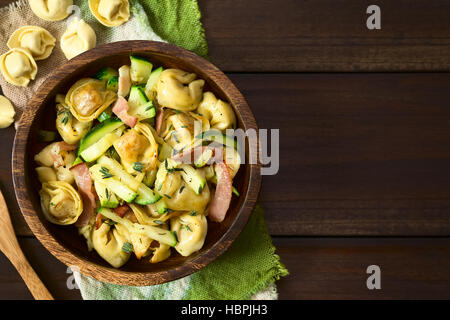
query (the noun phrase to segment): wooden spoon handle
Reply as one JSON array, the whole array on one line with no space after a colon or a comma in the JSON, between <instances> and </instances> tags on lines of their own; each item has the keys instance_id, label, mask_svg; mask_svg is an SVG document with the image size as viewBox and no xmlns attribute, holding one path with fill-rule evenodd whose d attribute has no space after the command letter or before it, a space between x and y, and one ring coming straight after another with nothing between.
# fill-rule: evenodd
<instances>
[{"instance_id":1,"label":"wooden spoon handle","mask_svg":"<svg viewBox=\"0 0 450 320\"><path fill-rule=\"evenodd\" d=\"M54 300L54 299L33 269L23 254L21 249L11 261L21 276L28 288L31 293L36 300Z\"/></svg>"},{"instance_id":2,"label":"wooden spoon handle","mask_svg":"<svg viewBox=\"0 0 450 320\"><path fill-rule=\"evenodd\" d=\"M30 265L23 253L23 252L17 240L3 195L0 190L0 249L16 268L33 296L37 300L55 300L41 281L38 276Z\"/></svg>"}]
</instances>

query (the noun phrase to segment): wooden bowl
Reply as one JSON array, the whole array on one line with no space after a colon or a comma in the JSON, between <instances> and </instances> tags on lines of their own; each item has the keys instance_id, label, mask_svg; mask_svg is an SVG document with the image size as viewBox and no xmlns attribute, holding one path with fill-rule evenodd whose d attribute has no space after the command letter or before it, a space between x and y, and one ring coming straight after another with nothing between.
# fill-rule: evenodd
<instances>
[{"instance_id":1,"label":"wooden bowl","mask_svg":"<svg viewBox=\"0 0 450 320\"><path fill-rule=\"evenodd\" d=\"M123 41L100 46L69 61L54 72L35 93L21 119L15 138L13 152L13 178L17 200L23 215L30 228L42 244L57 258L68 266L77 267L84 275L107 282L125 285L153 285L171 281L183 277L201 269L220 255L230 246L245 226L251 214L258 196L261 181L259 164L248 164L248 145L246 152L246 160L233 182L240 194L239 198L233 196L233 201L223 223L208 223L208 232L204 246L200 251L188 257L183 257L173 250L170 258L160 263L152 264L146 259L138 260L133 258L120 269L114 269L94 251L88 252L86 242L73 226L60 226L49 223L42 214L38 192L41 187L34 169L36 165L33 160L34 155L45 145L38 141L37 134L39 129L55 130L55 94L66 93L68 89L76 80L86 76L91 76L101 68L106 66L119 67L124 64L129 64L129 55L134 54L146 57L156 66L171 67L193 72L206 81L205 90L211 90L221 99L231 103L238 119L238 127L244 130L257 129L256 121L244 97L227 77L218 69L208 61L184 49L160 42L142 41Z\"/></svg>"}]
</instances>

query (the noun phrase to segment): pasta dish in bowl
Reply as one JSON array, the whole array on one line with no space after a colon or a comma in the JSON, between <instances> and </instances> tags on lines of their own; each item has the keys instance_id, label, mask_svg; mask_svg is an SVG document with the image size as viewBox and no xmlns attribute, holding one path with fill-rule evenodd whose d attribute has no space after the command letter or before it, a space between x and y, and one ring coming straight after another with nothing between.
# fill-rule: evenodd
<instances>
[{"instance_id":1,"label":"pasta dish in bowl","mask_svg":"<svg viewBox=\"0 0 450 320\"><path fill-rule=\"evenodd\" d=\"M227 129L257 129L253 116L241 94L219 70L203 59L180 48L165 44L143 41L127 41L96 48L70 61L58 71L38 90L20 124L13 153L14 179L19 204L29 226L46 248L66 264L79 266L81 272L104 281L135 285L154 284L169 281L191 273L204 266L226 250L245 225L255 202L260 183L258 164L247 164L249 147L242 151Z\"/></svg>"}]
</instances>

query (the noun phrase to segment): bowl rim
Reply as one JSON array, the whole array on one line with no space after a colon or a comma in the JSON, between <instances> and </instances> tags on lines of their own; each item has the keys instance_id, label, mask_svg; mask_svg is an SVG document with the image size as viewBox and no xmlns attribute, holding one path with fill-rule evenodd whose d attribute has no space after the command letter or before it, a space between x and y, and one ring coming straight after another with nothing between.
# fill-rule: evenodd
<instances>
[{"instance_id":1,"label":"bowl rim","mask_svg":"<svg viewBox=\"0 0 450 320\"><path fill-rule=\"evenodd\" d=\"M159 272L151 271L127 271L99 265L83 257L79 257L57 241L41 222L28 196L28 190L25 177L25 159L24 154L27 147L29 135L34 118L48 95L57 85L80 66L112 55L129 54L136 52L168 55L192 65L194 64L205 72L210 80L226 94L231 105L241 116L245 130L250 129L258 129L254 116L246 100L229 78L212 63L190 51L167 43L143 40L132 40L111 43L99 46L80 55L68 61L53 72L48 78L53 81L44 81L34 94L28 103L19 122L14 141L12 153L12 174L16 198L21 212L34 235L51 254L69 267L76 266L82 274L103 281L123 285L139 286L159 284L175 280L193 273L203 268L227 250L246 225L256 204L261 185L260 164L248 164L250 173L247 189L243 195L244 199L234 220L219 240L207 250L180 266ZM254 150L259 151L259 141Z\"/></svg>"}]
</instances>

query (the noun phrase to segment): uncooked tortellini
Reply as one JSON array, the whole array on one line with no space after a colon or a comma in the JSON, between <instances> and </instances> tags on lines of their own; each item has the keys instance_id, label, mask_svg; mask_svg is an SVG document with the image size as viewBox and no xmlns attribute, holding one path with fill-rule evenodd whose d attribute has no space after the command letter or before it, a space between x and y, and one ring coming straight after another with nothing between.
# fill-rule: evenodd
<instances>
[{"instance_id":1,"label":"uncooked tortellini","mask_svg":"<svg viewBox=\"0 0 450 320\"><path fill-rule=\"evenodd\" d=\"M35 61L32 56L27 50L20 48L14 48L0 56L0 70L5 78L7 82L17 86L21 86L25 87L29 84L30 80L34 80L37 72L37 66Z\"/></svg>"},{"instance_id":2,"label":"uncooked tortellini","mask_svg":"<svg viewBox=\"0 0 450 320\"><path fill-rule=\"evenodd\" d=\"M64 33L61 38L61 48L67 59L71 59L76 56L95 47L96 45L96 35L92 27L87 24L84 20L74 17Z\"/></svg>"},{"instance_id":3,"label":"uncooked tortellini","mask_svg":"<svg viewBox=\"0 0 450 320\"><path fill-rule=\"evenodd\" d=\"M11 125L14 121L15 111L13 106L11 102L5 97L1 95L0 96L0 129L6 128Z\"/></svg>"},{"instance_id":4,"label":"uncooked tortellini","mask_svg":"<svg viewBox=\"0 0 450 320\"><path fill-rule=\"evenodd\" d=\"M71 114L78 120L82 122L87 122L95 119L108 107L116 100L117 96L115 92L106 89L103 81L89 78L84 78L77 81L69 90L65 98L65 102L70 108Z\"/></svg>"},{"instance_id":5,"label":"uncooked tortellini","mask_svg":"<svg viewBox=\"0 0 450 320\"><path fill-rule=\"evenodd\" d=\"M83 136L91 129L92 125L92 121L84 122L80 122L77 118L73 117L69 110L68 106L66 106L64 101L65 97L61 95L57 95L56 101L57 103L56 109L57 109L56 127L59 133L65 142L69 144L74 144L78 143Z\"/></svg>"},{"instance_id":6,"label":"uncooked tortellini","mask_svg":"<svg viewBox=\"0 0 450 320\"><path fill-rule=\"evenodd\" d=\"M49 21L57 21L65 19L69 14L68 8L73 4L73 0L28 0L31 8L35 15L44 20Z\"/></svg>"},{"instance_id":7,"label":"uncooked tortellini","mask_svg":"<svg viewBox=\"0 0 450 320\"><path fill-rule=\"evenodd\" d=\"M219 130L224 131L230 128L234 128L236 124L236 118L233 110L229 104L221 100L216 98L212 92L205 92L202 101L198 107L197 112L203 115L210 121L211 127Z\"/></svg>"},{"instance_id":8,"label":"uncooked tortellini","mask_svg":"<svg viewBox=\"0 0 450 320\"><path fill-rule=\"evenodd\" d=\"M83 208L83 204L80 196L73 186L63 181L51 181L43 183L42 188L40 191L41 205L45 217L52 223L60 225L67 225L75 223L82 212Z\"/></svg>"},{"instance_id":9,"label":"uncooked tortellini","mask_svg":"<svg viewBox=\"0 0 450 320\"><path fill-rule=\"evenodd\" d=\"M161 74L157 82L157 99L159 104L164 107L185 111L192 111L197 108L202 96L202 90L205 82L201 79L196 80L196 74L187 72L177 69L166 69Z\"/></svg>"},{"instance_id":10,"label":"uncooked tortellini","mask_svg":"<svg viewBox=\"0 0 450 320\"><path fill-rule=\"evenodd\" d=\"M97 19L101 23L106 26L112 27L120 25L129 20L130 14L129 4L128 0L89 0L89 7L92 13Z\"/></svg>"},{"instance_id":11,"label":"uncooked tortellini","mask_svg":"<svg viewBox=\"0 0 450 320\"><path fill-rule=\"evenodd\" d=\"M178 238L178 242L174 248L183 256L188 256L202 248L206 237L207 231L207 221L204 215L199 214L195 215L187 214L182 215L171 219L171 230L176 232Z\"/></svg>"},{"instance_id":12,"label":"uncooked tortellini","mask_svg":"<svg viewBox=\"0 0 450 320\"><path fill-rule=\"evenodd\" d=\"M102 223L102 225L97 229L93 231L92 236L92 240L93 246L97 253L111 265L116 268L119 268L127 262L131 254L122 250L124 244L128 242L129 234L125 227L119 224L114 225L114 229L106 223Z\"/></svg>"},{"instance_id":13,"label":"uncooked tortellini","mask_svg":"<svg viewBox=\"0 0 450 320\"><path fill-rule=\"evenodd\" d=\"M27 49L31 54L35 60L42 60L48 58L52 52L56 42L56 39L46 30L40 27L36 26L25 26L16 30L10 37L7 44L10 49L16 48L20 48Z\"/></svg>"}]
</instances>

